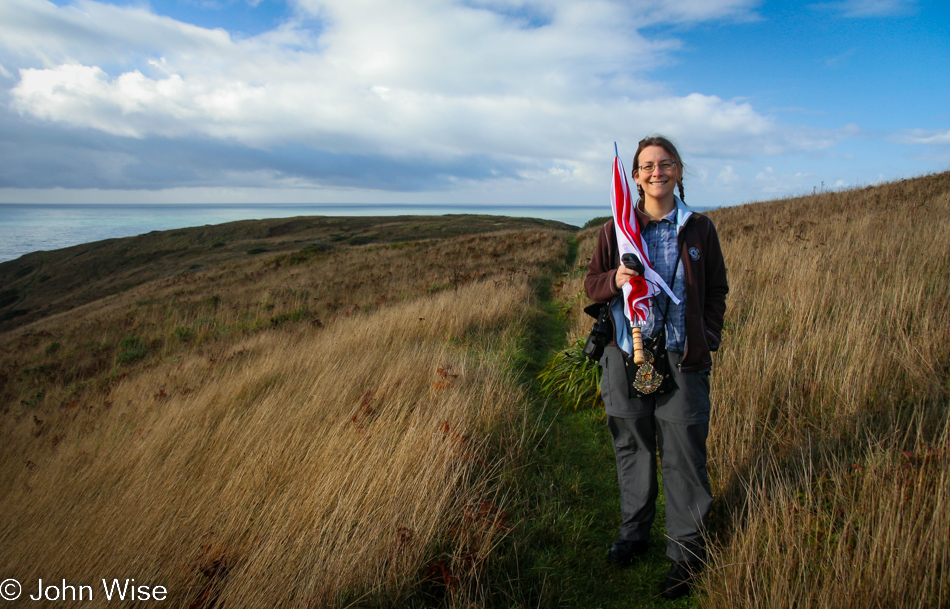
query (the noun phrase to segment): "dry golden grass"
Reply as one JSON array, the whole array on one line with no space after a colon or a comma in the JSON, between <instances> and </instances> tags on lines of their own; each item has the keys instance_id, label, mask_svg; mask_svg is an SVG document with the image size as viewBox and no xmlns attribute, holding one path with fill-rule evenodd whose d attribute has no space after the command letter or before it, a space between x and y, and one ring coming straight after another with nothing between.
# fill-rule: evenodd
<instances>
[{"instance_id":1,"label":"dry golden grass","mask_svg":"<svg viewBox=\"0 0 950 609\"><path fill-rule=\"evenodd\" d=\"M563 261L567 245L563 234L540 231L460 238L402 247L355 247L343 253L307 256L293 264L282 258L173 278L7 334L4 359L8 396L25 400L4 403L0 512L0 571L34 587L37 580L94 586L95 606L106 604L99 579L134 578L137 585L165 586L169 605L180 607L346 606L356 604L472 603L487 592L480 579L483 563L511 525L498 473L520 448L525 428L520 392L507 357L520 333L539 272ZM99 343L103 356L80 371L65 372L71 357L91 343ZM119 338L135 335L148 352L127 364L117 358ZM176 328L201 326L209 333L176 338ZM214 309L201 305L217 294ZM342 306L319 308L335 298ZM311 314L289 315L304 306Z\"/></svg>"},{"instance_id":2,"label":"dry golden grass","mask_svg":"<svg viewBox=\"0 0 950 609\"><path fill-rule=\"evenodd\" d=\"M710 594L705 606L836 607L935 607L950 604L950 436L947 425L950 391L950 173L859 190L720 210L712 214L720 229L732 284L725 336L714 373L710 468L723 505L716 532L718 550L707 584Z\"/></svg>"},{"instance_id":3,"label":"dry golden grass","mask_svg":"<svg viewBox=\"0 0 950 609\"><path fill-rule=\"evenodd\" d=\"M709 594L701 606L812 607L946 607L948 602L948 535L950 520L947 450L950 440L946 430L934 437L914 427L902 437L883 439L861 450L836 444L811 446L795 454L762 458L756 471L742 480L744 501L729 540L723 539L704 586ZM902 452L897 445L911 447Z\"/></svg>"},{"instance_id":4,"label":"dry golden grass","mask_svg":"<svg viewBox=\"0 0 950 609\"><path fill-rule=\"evenodd\" d=\"M362 311L371 311L427 294L454 289L477 280L488 279L492 285L532 279L553 260L562 260L567 248L563 233L540 229L529 232L513 231L382 245L354 247L337 246L329 250L306 248L293 253L243 260L204 270L181 272L3 334L0 349L0 407L9 411L14 404L45 411L73 402L80 403L118 375L129 373L139 365L188 351L212 352L247 334L280 327L310 325L317 329Z\"/></svg>"}]
</instances>

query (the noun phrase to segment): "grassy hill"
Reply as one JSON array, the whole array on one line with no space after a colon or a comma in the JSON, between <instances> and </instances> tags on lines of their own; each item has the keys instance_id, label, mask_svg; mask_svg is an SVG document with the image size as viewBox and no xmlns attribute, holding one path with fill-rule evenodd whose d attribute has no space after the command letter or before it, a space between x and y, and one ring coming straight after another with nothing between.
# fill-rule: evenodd
<instances>
[{"instance_id":1,"label":"grassy hill","mask_svg":"<svg viewBox=\"0 0 950 609\"><path fill-rule=\"evenodd\" d=\"M19 288L26 302L42 291L76 307L40 318L3 332L0 350L0 406L2 410L0 564L25 582L57 578L98 586L102 575L134 578L140 585L164 586L174 607L340 606L353 603L426 605L486 593L478 579L489 555L512 525L499 472L511 466L526 441L521 387L514 371L537 313L531 305L551 270L565 265L572 233L551 222L484 217L443 217L372 221L364 219L296 219L167 232L19 259L5 268L42 261L19 281L43 273L50 278ZM76 295L53 278L82 274L98 286L98 299L84 284ZM76 267L76 253L100 262Z\"/></svg>"},{"instance_id":2,"label":"grassy hill","mask_svg":"<svg viewBox=\"0 0 950 609\"><path fill-rule=\"evenodd\" d=\"M252 220L166 231L156 231L133 237L104 240L51 251L34 252L0 264L0 332L157 279L240 261L245 257L279 253L297 254L356 245L402 243L435 238L441 239L507 229L557 228L568 230L575 228L558 222L525 218L473 215L447 215L441 216L353 217L306 217Z\"/></svg>"},{"instance_id":3,"label":"grassy hill","mask_svg":"<svg viewBox=\"0 0 950 609\"><path fill-rule=\"evenodd\" d=\"M645 564L619 572L602 561L616 528L617 496L609 438L598 407L574 409L543 400L529 374L589 329L581 286L597 230L483 217L402 219L394 226L297 219L173 231L36 255L1 265L6 329L0 335L0 511L0 571L35 587L36 579L95 585L96 603L103 602L100 578L134 578L137 585L163 586L173 607L357 607L946 606L950 600L950 380L950 173L857 190L711 211L723 242L731 283L724 341L714 368L709 468L716 502L711 559L697 596L671 604L654 597L665 566L661 522ZM79 252L100 262L68 267Z\"/></svg>"}]
</instances>

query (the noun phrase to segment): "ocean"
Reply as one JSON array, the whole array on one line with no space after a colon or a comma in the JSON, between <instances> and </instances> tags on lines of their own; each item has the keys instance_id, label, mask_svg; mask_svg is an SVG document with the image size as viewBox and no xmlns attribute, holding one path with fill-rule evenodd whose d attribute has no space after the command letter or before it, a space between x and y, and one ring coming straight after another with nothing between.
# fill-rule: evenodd
<instances>
[{"instance_id":1,"label":"ocean","mask_svg":"<svg viewBox=\"0 0 950 609\"><path fill-rule=\"evenodd\" d=\"M217 224L240 220L314 215L341 216L478 214L529 217L561 221L575 226L581 226L594 217L610 215L608 205L595 206L555 207L485 205L387 204L369 205L363 204L100 204L0 204L0 262L12 260L30 252L52 250L100 240L138 235L154 231Z\"/></svg>"}]
</instances>

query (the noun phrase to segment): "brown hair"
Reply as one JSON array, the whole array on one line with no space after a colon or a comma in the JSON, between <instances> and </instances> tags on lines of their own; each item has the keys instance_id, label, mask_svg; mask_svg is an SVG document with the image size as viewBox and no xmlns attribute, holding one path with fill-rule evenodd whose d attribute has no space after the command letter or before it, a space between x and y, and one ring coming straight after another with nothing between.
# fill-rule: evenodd
<instances>
[{"instance_id":1,"label":"brown hair","mask_svg":"<svg viewBox=\"0 0 950 609\"><path fill-rule=\"evenodd\" d=\"M659 146L666 150L681 169L681 175L677 184L681 201L685 201L683 182L683 175L685 168L681 157L673 143L665 137L659 135L655 135L644 138L640 141L636 152L633 159L632 177L636 178L636 174L638 171L640 153L646 148L652 146ZM638 183L637 188L641 200L644 196L644 192Z\"/></svg>"}]
</instances>

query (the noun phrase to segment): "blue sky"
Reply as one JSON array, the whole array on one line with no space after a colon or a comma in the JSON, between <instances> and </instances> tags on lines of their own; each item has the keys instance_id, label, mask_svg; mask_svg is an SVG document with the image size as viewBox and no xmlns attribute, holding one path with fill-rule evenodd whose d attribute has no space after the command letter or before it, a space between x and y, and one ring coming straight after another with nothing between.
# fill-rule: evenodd
<instances>
[{"instance_id":1,"label":"blue sky","mask_svg":"<svg viewBox=\"0 0 950 609\"><path fill-rule=\"evenodd\" d=\"M950 5L909 0L832 0L810 3L743 0L684 0L674 3L641 0L131 0L3 0L0 4L0 202L160 202L411 203L487 204L607 206L614 140L628 169L638 139L657 132L672 137L686 160L686 201L701 206L721 206L870 184L950 169Z\"/></svg>"}]
</instances>

